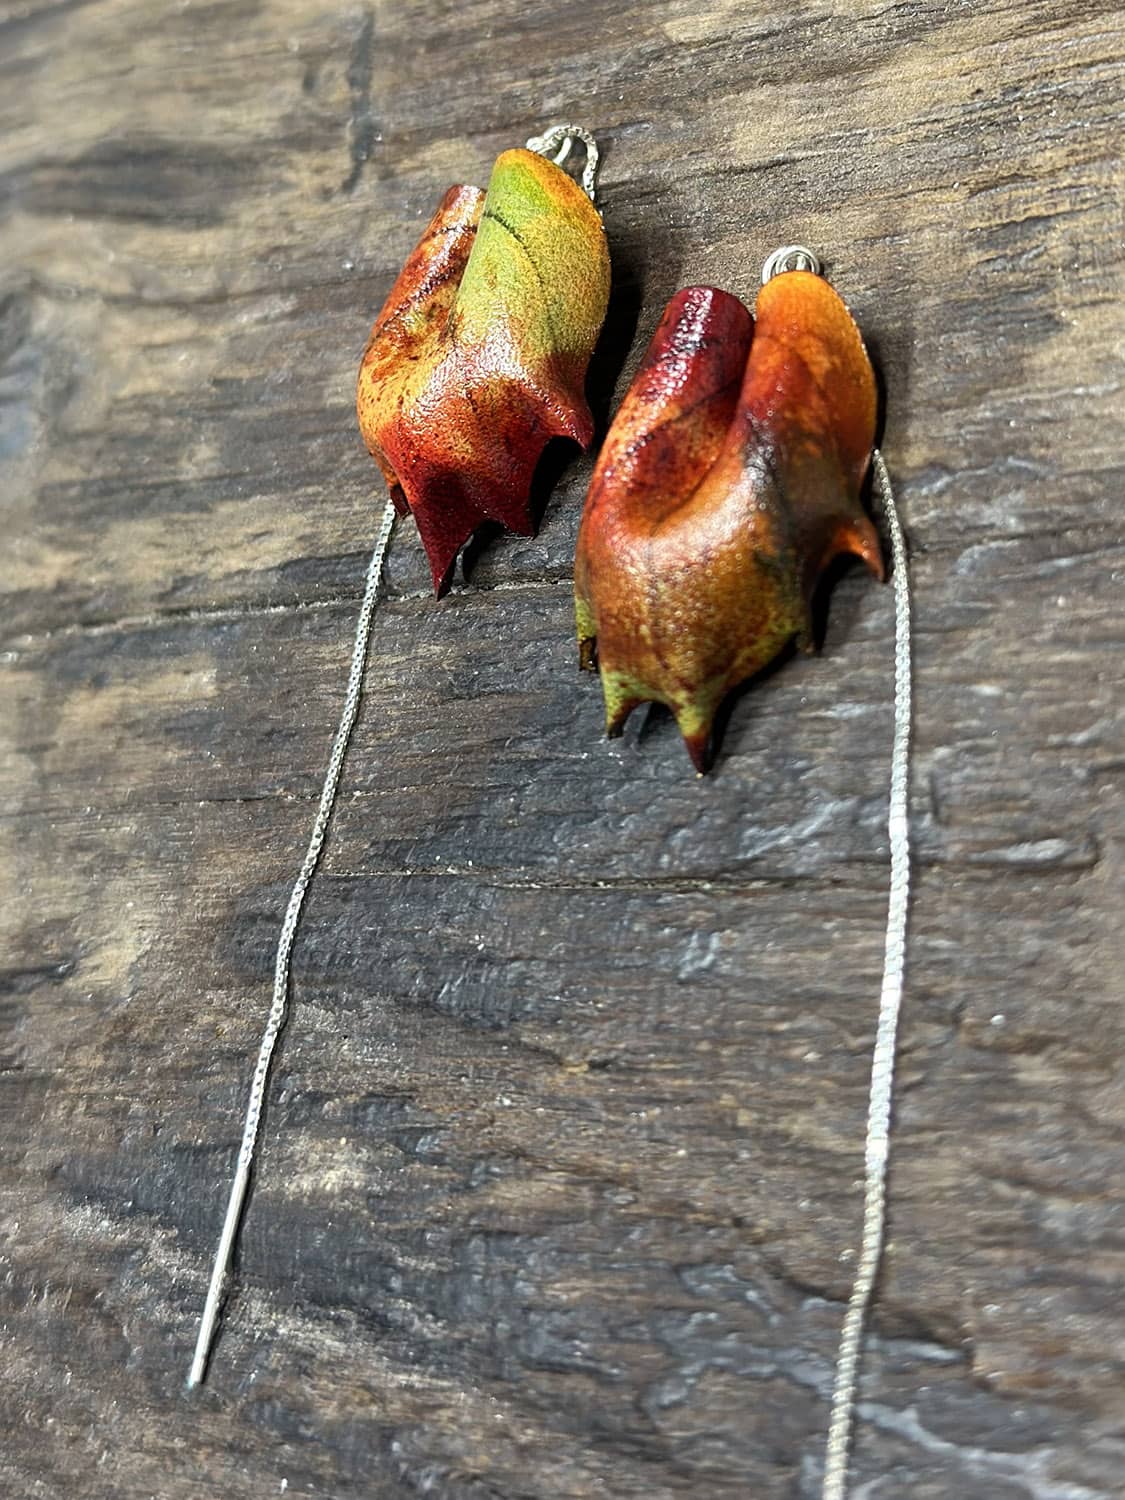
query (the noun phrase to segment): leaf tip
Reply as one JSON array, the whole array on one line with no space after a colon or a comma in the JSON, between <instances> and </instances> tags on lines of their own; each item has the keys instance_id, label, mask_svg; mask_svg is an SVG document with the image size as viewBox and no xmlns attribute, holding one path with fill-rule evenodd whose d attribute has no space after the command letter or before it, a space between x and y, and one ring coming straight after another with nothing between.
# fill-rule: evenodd
<instances>
[{"instance_id":1,"label":"leaf tip","mask_svg":"<svg viewBox=\"0 0 1125 1500\"><path fill-rule=\"evenodd\" d=\"M709 726L706 730L691 734L685 733L683 737L689 756L696 771L701 777L710 770L712 762L711 747L711 734Z\"/></svg>"}]
</instances>

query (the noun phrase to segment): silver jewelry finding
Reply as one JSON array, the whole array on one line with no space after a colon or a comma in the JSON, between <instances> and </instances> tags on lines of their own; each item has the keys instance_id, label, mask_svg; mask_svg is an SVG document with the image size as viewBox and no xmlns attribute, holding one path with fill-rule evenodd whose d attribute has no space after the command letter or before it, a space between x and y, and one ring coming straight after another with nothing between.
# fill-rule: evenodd
<instances>
[{"instance_id":1,"label":"silver jewelry finding","mask_svg":"<svg viewBox=\"0 0 1125 1500\"><path fill-rule=\"evenodd\" d=\"M881 1259L886 1223L886 1190L898 1025L904 986L905 946L910 890L910 853L908 808L912 699L911 605L906 544L887 467L878 448L871 456L874 480L891 545L895 620L894 717L888 820L890 876L883 976L872 1064L865 1152L865 1193L859 1260L841 1334L826 1451L822 1500L845 1500L850 1448L854 1423L859 1360L865 1333L867 1315Z\"/></svg>"},{"instance_id":2,"label":"silver jewelry finding","mask_svg":"<svg viewBox=\"0 0 1125 1500\"><path fill-rule=\"evenodd\" d=\"M594 136L584 128L573 124L561 124L551 127L540 135L530 138L526 143L527 149L547 157L560 167L567 160L575 141L580 141L586 149L586 159L579 183L591 201L595 201L596 181L600 158L600 153Z\"/></svg>"},{"instance_id":3,"label":"silver jewelry finding","mask_svg":"<svg viewBox=\"0 0 1125 1500\"><path fill-rule=\"evenodd\" d=\"M205 1378L229 1266L240 1225L257 1147L261 1115L265 1100L274 1053L287 1018L292 950L305 899L324 847L351 735L357 720L377 592L395 517L394 502L387 500L369 565L357 626L347 690L307 850L288 903L277 947L272 997L249 1092L240 1148L187 1384L189 1389L198 1386Z\"/></svg>"},{"instance_id":4,"label":"silver jewelry finding","mask_svg":"<svg viewBox=\"0 0 1125 1500\"><path fill-rule=\"evenodd\" d=\"M776 275L790 271L800 270L819 275L821 271L821 263L813 251L801 245L789 245L778 248L769 255L762 268L761 279L763 285Z\"/></svg>"}]
</instances>

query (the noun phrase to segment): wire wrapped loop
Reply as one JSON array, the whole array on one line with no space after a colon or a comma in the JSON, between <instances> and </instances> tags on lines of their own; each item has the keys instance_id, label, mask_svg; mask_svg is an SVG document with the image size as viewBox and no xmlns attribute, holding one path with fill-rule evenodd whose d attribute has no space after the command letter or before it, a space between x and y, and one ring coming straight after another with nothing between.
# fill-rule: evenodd
<instances>
[{"instance_id":1,"label":"wire wrapped loop","mask_svg":"<svg viewBox=\"0 0 1125 1500\"><path fill-rule=\"evenodd\" d=\"M822 269L820 260L813 251L802 245L787 245L777 249L768 256L762 268L761 279L763 286L776 275L791 271L800 270L819 275Z\"/></svg>"},{"instance_id":2,"label":"wire wrapped loop","mask_svg":"<svg viewBox=\"0 0 1125 1500\"><path fill-rule=\"evenodd\" d=\"M527 149L547 157L561 167L568 159L576 140L585 147L586 159L580 179L580 184L591 201L596 201L596 181L600 158L600 152L594 136L583 127L572 124L560 124L551 127L540 135L530 138L526 143Z\"/></svg>"}]
</instances>

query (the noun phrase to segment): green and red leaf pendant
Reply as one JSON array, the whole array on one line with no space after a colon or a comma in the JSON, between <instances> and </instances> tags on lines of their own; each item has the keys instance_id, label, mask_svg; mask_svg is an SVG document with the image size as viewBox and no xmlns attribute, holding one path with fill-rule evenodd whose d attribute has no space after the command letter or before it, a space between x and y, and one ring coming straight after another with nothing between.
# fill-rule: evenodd
<instances>
[{"instance_id":1,"label":"green and red leaf pendant","mask_svg":"<svg viewBox=\"0 0 1125 1500\"><path fill-rule=\"evenodd\" d=\"M600 670L609 735L619 734L631 710L645 701L663 702L674 713L696 768L706 769L714 715L728 692L769 664L792 639L811 650L810 604L819 575L838 553L854 553L880 579L884 574L879 540L859 500L875 438L877 400L874 374L857 326L842 301L821 276L795 269L775 275L761 288L754 319L738 298L711 287L690 287L673 297L607 436L594 473L580 526L575 580L581 665Z\"/></svg>"},{"instance_id":2,"label":"green and red leaf pendant","mask_svg":"<svg viewBox=\"0 0 1125 1500\"><path fill-rule=\"evenodd\" d=\"M400 513L413 512L438 594L447 588L457 553L478 526L491 520L526 536L534 531L528 498L534 469L547 441L563 435L586 449L593 437L593 423L584 395L585 374L607 310L611 267L600 215L581 187L558 165L528 149L503 152L494 165L487 193L469 185L450 188L393 286L372 330L358 376L357 408L361 433L386 480Z\"/></svg>"}]
</instances>

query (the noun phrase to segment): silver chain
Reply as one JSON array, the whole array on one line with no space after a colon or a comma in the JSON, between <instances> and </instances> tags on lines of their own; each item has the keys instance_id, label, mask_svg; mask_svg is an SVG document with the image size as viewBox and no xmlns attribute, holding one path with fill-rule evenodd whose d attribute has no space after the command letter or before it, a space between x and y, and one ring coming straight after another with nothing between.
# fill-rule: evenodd
<instances>
[{"instance_id":1,"label":"silver chain","mask_svg":"<svg viewBox=\"0 0 1125 1500\"><path fill-rule=\"evenodd\" d=\"M910 860L908 802L912 704L911 605L906 545L887 468L879 449L874 450L872 462L879 499L892 547L895 620L894 721L888 823L890 854L890 879L883 976L872 1066L865 1151L865 1187L860 1256L840 1339L826 1452L822 1500L846 1500L849 1455L855 1416L858 1368L870 1303L881 1259L886 1223L886 1188L898 1023L903 993L906 932L910 890Z\"/></svg>"},{"instance_id":2,"label":"silver chain","mask_svg":"<svg viewBox=\"0 0 1125 1500\"><path fill-rule=\"evenodd\" d=\"M560 124L549 128L539 136L533 137L526 142L527 149L547 157L560 167L568 158L574 142L580 140L585 148L586 158L580 181L582 188L591 201L596 201L596 180L600 158L600 153L594 136L584 128L573 124Z\"/></svg>"},{"instance_id":3,"label":"silver chain","mask_svg":"<svg viewBox=\"0 0 1125 1500\"><path fill-rule=\"evenodd\" d=\"M322 854L337 795L348 746L358 715L374 612L383 566L395 518L394 504L387 501L367 572L365 590L358 618L347 689L306 854L289 899L276 952L272 1000L261 1040L248 1098L241 1144L187 1384L189 1389L199 1385L205 1377L216 1328L226 1278L239 1228L258 1141L260 1121L276 1046L287 1019L292 949L307 893Z\"/></svg>"}]
</instances>

